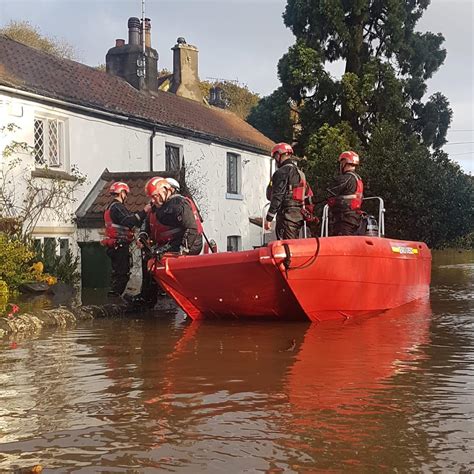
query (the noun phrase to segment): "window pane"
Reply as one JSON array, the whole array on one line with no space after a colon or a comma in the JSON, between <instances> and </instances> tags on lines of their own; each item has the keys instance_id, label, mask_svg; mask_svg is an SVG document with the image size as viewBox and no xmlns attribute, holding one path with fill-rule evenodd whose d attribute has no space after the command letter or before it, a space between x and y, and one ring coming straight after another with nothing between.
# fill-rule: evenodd
<instances>
[{"instance_id":1,"label":"window pane","mask_svg":"<svg viewBox=\"0 0 474 474\"><path fill-rule=\"evenodd\" d=\"M165 171L178 171L180 168L180 148L175 146L169 145L165 145Z\"/></svg>"},{"instance_id":2,"label":"window pane","mask_svg":"<svg viewBox=\"0 0 474 474\"><path fill-rule=\"evenodd\" d=\"M233 154L228 152L227 157L227 192L231 194L238 194L239 191L238 187L239 183L238 172L238 155Z\"/></svg>"},{"instance_id":3,"label":"window pane","mask_svg":"<svg viewBox=\"0 0 474 474\"><path fill-rule=\"evenodd\" d=\"M34 155L36 164L41 165L45 165L44 148L44 122L38 119L34 119Z\"/></svg>"},{"instance_id":4,"label":"window pane","mask_svg":"<svg viewBox=\"0 0 474 474\"><path fill-rule=\"evenodd\" d=\"M69 239L64 238L60 238L59 241L60 247L59 252L60 250L60 257L62 260L65 256L69 248Z\"/></svg>"},{"instance_id":5,"label":"window pane","mask_svg":"<svg viewBox=\"0 0 474 474\"><path fill-rule=\"evenodd\" d=\"M240 243L241 237L239 236L228 236L227 239L227 251L230 252L235 252L240 250Z\"/></svg>"},{"instance_id":6,"label":"window pane","mask_svg":"<svg viewBox=\"0 0 474 474\"><path fill-rule=\"evenodd\" d=\"M59 137L59 128L57 120L48 120L48 139L49 165L57 168L61 164L60 160Z\"/></svg>"},{"instance_id":7,"label":"window pane","mask_svg":"<svg viewBox=\"0 0 474 474\"><path fill-rule=\"evenodd\" d=\"M44 262L46 267L49 268L53 265L56 254L56 238L46 237L44 239Z\"/></svg>"}]
</instances>

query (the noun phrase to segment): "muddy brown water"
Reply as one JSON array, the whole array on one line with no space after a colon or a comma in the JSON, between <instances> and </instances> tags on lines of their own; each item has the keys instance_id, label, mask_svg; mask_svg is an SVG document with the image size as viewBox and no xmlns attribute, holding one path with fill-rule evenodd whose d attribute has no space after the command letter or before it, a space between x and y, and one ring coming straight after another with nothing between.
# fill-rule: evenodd
<instances>
[{"instance_id":1,"label":"muddy brown water","mask_svg":"<svg viewBox=\"0 0 474 474\"><path fill-rule=\"evenodd\" d=\"M303 472L326 471L373 472L383 471L470 472L474 466L474 252L446 252L435 254L431 301L420 301L375 317L348 324L332 326L302 324L222 322L186 323L181 313L156 314L152 320L133 315L128 319L91 321L72 329L43 331L36 339L4 340L0 343L0 471L5 472L40 464L45 472Z\"/></svg>"}]
</instances>

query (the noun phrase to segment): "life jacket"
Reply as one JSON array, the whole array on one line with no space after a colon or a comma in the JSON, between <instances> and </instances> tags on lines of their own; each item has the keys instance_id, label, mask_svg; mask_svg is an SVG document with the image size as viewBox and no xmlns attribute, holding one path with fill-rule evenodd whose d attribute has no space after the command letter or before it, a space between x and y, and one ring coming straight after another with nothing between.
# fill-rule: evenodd
<instances>
[{"instance_id":1,"label":"life jacket","mask_svg":"<svg viewBox=\"0 0 474 474\"><path fill-rule=\"evenodd\" d=\"M179 228L174 228L170 226L163 225L158 219L154 211L150 211L149 215L148 215L150 227L150 237L155 245L163 245L171 241L174 235L180 232L182 230Z\"/></svg>"},{"instance_id":2,"label":"life jacket","mask_svg":"<svg viewBox=\"0 0 474 474\"><path fill-rule=\"evenodd\" d=\"M356 190L354 194L335 196L328 199L328 205L331 207L339 207L343 209L349 209L355 211L360 211L362 206L363 194L363 182L361 177L357 174L353 172L349 172L345 174L351 174L356 180Z\"/></svg>"},{"instance_id":3,"label":"life jacket","mask_svg":"<svg viewBox=\"0 0 474 474\"><path fill-rule=\"evenodd\" d=\"M101 242L104 246L111 247L115 247L117 244L124 243L130 244L134 239L134 231L128 227L116 224L112 221L111 214L111 209L113 205L117 203L117 201L113 201L108 207L104 213L105 231L106 238Z\"/></svg>"},{"instance_id":4,"label":"life jacket","mask_svg":"<svg viewBox=\"0 0 474 474\"><path fill-rule=\"evenodd\" d=\"M150 212L149 218L150 226L150 236L155 243L159 245L163 245L172 241L176 234L179 234L183 230L179 227L167 226L161 223L154 212ZM203 226L196 206L190 198L179 195L179 196L188 202L192 210L197 226L198 234L203 234Z\"/></svg>"},{"instance_id":5,"label":"life jacket","mask_svg":"<svg viewBox=\"0 0 474 474\"><path fill-rule=\"evenodd\" d=\"M310 186L307 182L304 174L301 170L297 169L300 177L300 181L297 186L293 187L290 184L289 188L289 192L293 200L297 202L302 204L301 212L305 221L308 222L314 222L318 220L314 213L313 192Z\"/></svg>"},{"instance_id":6,"label":"life jacket","mask_svg":"<svg viewBox=\"0 0 474 474\"><path fill-rule=\"evenodd\" d=\"M284 166L291 166L295 167L298 173L300 179L298 184L296 186L288 184L287 194L286 199L295 201L300 204L304 204L305 200L307 203L307 198L313 198L313 192L306 180L305 174L294 163L290 163ZM272 182L271 180L266 189L266 194L267 200L271 201L272 197Z\"/></svg>"},{"instance_id":7,"label":"life jacket","mask_svg":"<svg viewBox=\"0 0 474 474\"><path fill-rule=\"evenodd\" d=\"M198 231L198 235L203 233L203 227L200 215L197 209L197 207L191 198L187 197L185 197L186 201L190 204L197 226Z\"/></svg>"},{"instance_id":8,"label":"life jacket","mask_svg":"<svg viewBox=\"0 0 474 474\"><path fill-rule=\"evenodd\" d=\"M292 186L290 183L288 189L289 197L293 200L303 204L305 199L309 196L308 191L310 192L312 197L312 192L311 188L307 185L306 178L303 172L297 168L298 173L300 178L300 180L297 186ZM292 165L295 166L297 165Z\"/></svg>"}]
</instances>

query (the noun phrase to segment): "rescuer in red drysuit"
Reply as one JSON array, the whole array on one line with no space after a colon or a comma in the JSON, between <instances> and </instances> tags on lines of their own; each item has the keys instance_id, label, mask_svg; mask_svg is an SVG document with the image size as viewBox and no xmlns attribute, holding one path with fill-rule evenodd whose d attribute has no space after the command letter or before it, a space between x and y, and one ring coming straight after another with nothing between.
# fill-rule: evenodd
<instances>
[{"instance_id":1,"label":"rescuer in red drysuit","mask_svg":"<svg viewBox=\"0 0 474 474\"><path fill-rule=\"evenodd\" d=\"M363 197L363 182L361 177L355 172L356 168L359 164L359 155L353 151L345 151L338 157L340 174L334 180L332 187L327 189L330 195L328 202L330 213L330 235L336 236L349 235L357 235L361 224L363 214L361 209Z\"/></svg>"},{"instance_id":2,"label":"rescuer in red drysuit","mask_svg":"<svg viewBox=\"0 0 474 474\"><path fill-rule=\"evenodd\" d=\"M288 144L284 143L278 143L273 148L271 154L277 165L277 169L274 173L266 192L270 205L264 223L265 229L270 230L272 220L276 217L276 235L278 239L298 239L302 228L307 214L312 214L313 208L312 199L313 193L307 182L304 174L298 167L295 160L292 159L293 151L292 147Z\"/></svg>"},{"instance_id":3,"label":"rescuer in red drysuit","mask_svg":"<svg viewBox=\"0 0 474 474\"><path fill-rule=\"evenodd\" d=\"M130 212L125 206L125 202L130 191L129 187L126 183L120 182L114 182L110 188L110 193L114 198L107 208L104 213L105 231L106 238L100 242L107 248L107 254L111 260L112 267L111 284L111 288L107 295L112 296L121 296L127 285L130 276L131 260L129 245L134 239L134 233L133 228L139 226L145 217L151 206L148 203L143 210L136 213Z\"/></svg>"},{"instance_id":4,"label":"rescuer in red drysuit","mask_svg":"<svg viewBox=\"0 0 474 474\"><path fill-rule=\"evenodd\" d=\"M154 177L148 181L145 187L146 194L152 199L152 206L142 226L140 233L140 240L146 240L149 246L155 248L166 246L168 252L176 252L187 255L198 255L202 249L202 236L203 228L196 207L191 199L178 194L180 189L179 184L175 179L171 178ZM144 250L142 256L142 286L140 294L135 296L132 301L137 304L141 304L154 307L158 294L163 292L158 287L153 277L148 270L147 263L150 257Z\"/></svg>"}]
</instances>

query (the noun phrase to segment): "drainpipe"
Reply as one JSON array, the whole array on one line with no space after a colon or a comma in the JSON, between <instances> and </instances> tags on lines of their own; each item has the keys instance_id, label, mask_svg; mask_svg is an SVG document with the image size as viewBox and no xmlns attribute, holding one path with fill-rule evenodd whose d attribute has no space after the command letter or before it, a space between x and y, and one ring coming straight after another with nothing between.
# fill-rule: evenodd
<instances>
[{"instance_id":1,"label":"drainpipe","mask_svg":"<svg viewBox=\"0 0 474 474\"><path fill-rule=\"evenodd\" d=\"M154 145L154 138L156 135L156 127L153 127L151 136L150 137L150 147L149 145L150 152L150 156L149 161L150 159L149 168L150 166L150 171L153 171L153 165Z\"/></svg>"}]
</instances>

